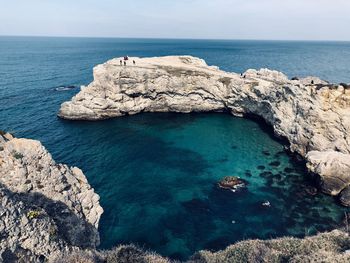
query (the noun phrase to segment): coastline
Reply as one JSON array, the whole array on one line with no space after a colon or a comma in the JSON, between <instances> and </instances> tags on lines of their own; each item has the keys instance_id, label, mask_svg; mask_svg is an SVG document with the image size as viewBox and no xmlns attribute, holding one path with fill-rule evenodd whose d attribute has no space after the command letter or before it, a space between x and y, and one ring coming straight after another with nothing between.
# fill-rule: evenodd
<instances>
[{"instance_id":1,"label":"coastline","mask_svg":"<svg viewBox=\"0 0 350 263\"><path fill-rule=\"evenodd\" d=\"M73 100L76 104L82 103L88 107L92 106L90 114L102 113L101 118L92 118L92 120L104 119L143 112L162 112L166 111L187 113L192 112L227 112L235 116L249 118L257 116L270 127L274 128L273 133L275 137L283 140L285 144L289 146L289 151L296 156L301 156L305 162L311 147L320 147L317 152L328 153L324 156L328 157L330 148L323 148L322 143L333 142L329 137L319 143L318 139L307 133L311 123L302 123L306 129L299 134L293 134L292 139L294 135L305 135L313 144L306 144L291 140L288 132L290 127L285 128L283 120L291 116L289 110L293 113L294 109L290 104L282 104L286 101L294 101L296 95L307 102L318 102L317 106L322 105L338 110L347 109L347 96L348 88L341 85L333 85L315 78L309 78L297 80L290 80L281 73L267 70L255 71L251 70L245 73L246 77L231 73L223 73L216 67L208 67L203 60L186 57L185 62L179 61L169 66L166 62L158 61L154 65L151 59L145 67L128 67L114 73L115 66L113 61L99 66L95 70L95 80L87 87L82 90ZM98 244L97 225L100 215L95 215L89 222L95 227L91 229L94 236L90 239L85 240L85 245L77 243L72 247L67 240L59 240L61 247L49 248L50 253L41 251L31 247L32 241L25 243L25 251L22 255L22 248L10 246L10 250L5 246L5 254L13 256L35 258L39 260L40 256L49 257L58 256L62 253L66 256L82 253L86 259L91 256L104 259L116 251L97 251L94 247ZM23 215L28 218L37 216L37 210L32 208L32 202L27 206L22 207L16 203L27 201L29 197L22 198L21 191L43 191L40 189L54 187L50 182L46 187L40 184L29 184L22 181L18 184L10 184L14 193L10 193L5 189L0 190L11 199L17 209L23 209L28 212ZM345 260L348 256L346 251L348 247L339 244L347 243L348 234L342 232L329 232L320 236L333 239L332 243L326 246L332 246L331 257ZM168 260L152 253L145 252L132 246L124 246L116 249L118 255L124 255L125 250L130 254L145 257L153 262L157 260ZM206 252L199 252L189 260L205 260L200 262L205 262L216 259L220 256L228 254L237 249L241 251L241 242L232 250L220 251L216 253ZM330 161L326 159L311 159L319 156L313 152L310 160L312 165L310 170L321 167L321 171L315 170L318 178L323 178L322 172ZM33 220L42 223L46 227L57 219L54 214L42 211L42 217ZM338 152L347 155L346 143L342 150L341 142L336 142L337 149L332 150L332 163L339 163ZM26 162L19 162L24 156L8 153L10 163L14 161L17 166L31 164ZM103 103L114 96L116 100L111 102L117 111L113 111L109 117L109 108L104 108ZM85 178L79 169L63 168L74 177ZM268 242L263 241L255 243L250 240L249 247L256 243L259 252L262 245L269 248ZM322 126L320 132L329 135L335 131ZM98 197L96 195L88 197L87 202L98 202ZM50 242L51 233L42 229L38 232L48 237ZM71 237L74 241L80 234L80 230L76 230ZM295 256L302 256L303 251L297 251L299 255L293 254L288 254L291 260ZM33 178L37 178L36 168L30 169ZM167 78L166 82L158 82L158 75ZM252 256L247 250L244 256L245 261ZM43 202L52 205L51 195ZM88 100L86 95L90 95L92 104L85 104ZM339 167L331 167L330 172L339 171ZM84 119L86 115L80 116L77 110L77 119ZM281 251L278 257L285 257L285 251ZM337 188L339 184L335 185L332 180L330 186ZM345 204L349 199L340 197ZM69 214L75 218L76 210ZM19 171L12 169L21 175L23 166ZM62 187L72 187L70 182ZM148 85L153 82L158 84L152 87ZM90 207L82 213L90 213ZM304 239L296 239L299 245ZM286 106L287 112L279 110ZM67 202L69 208L72 212L71 203ZM28 147L32 148L32 142L28 142ZM77 193L68 194L74 198ZM298 93L298 88L302 89L302 93ZM34 239L41 239L35 235L33 235ZM322 120L329 120L322 115ZM327 170L324 176L328 176L329 171ZM320 180L321 189L324 181ZM325 255L327 250L319 253ZM345 134L347 134L347 126L345 126ZM288 239L274 239L287 241ZM114 113L121 109L117 115ZM269 105L269 100L274 103ZM295 120L298 125L300 120ZM175 83L181 83L177 87ZM199 92L195 89L199 86ZM317 235L314 239L319 240ZM184 69L182 63L186 64ZM215 87L213 91L211 84ZM62 236L66 235L64 230ZM91 249L85 250L88 246ZM333 194L331 190L328 194ZM311 81L315 82L312 86ZM266 255L270 255L269 251Z\"/></svg>"},{"instance_id":2,"label":"coastline","mask_svg":"<svg viewBox=\"0 0 350 263\"><path fill-rule=\"evenodd\" d=\"M178 112L182 113L197 112L228 112L237 117L252 116L258 116L274 129L275 136L288 141L290 151L299 155L307 162L306 166L310 172L318 177L319 186L323 193L338 197L343 205L349 206L350 172L350 148L347 135L350 130L350 116L348 112L350 105L350 89L344 84L334 85L315 77L289 80L283 73L266 69L258 70L249 70L241 74L225 72L214 66L207 66L204 60L188 56L171 56L169 57L143 58L130 58L130 61L135 60L137 64L124 67L119 65L119 59L113 59L94 68L94 81L75 96L68 102L62 104L58 116L70 120L90 120L94 121L145 112ZM332 164L332 169L326 168Z\"/></svg>"}]
</instances>

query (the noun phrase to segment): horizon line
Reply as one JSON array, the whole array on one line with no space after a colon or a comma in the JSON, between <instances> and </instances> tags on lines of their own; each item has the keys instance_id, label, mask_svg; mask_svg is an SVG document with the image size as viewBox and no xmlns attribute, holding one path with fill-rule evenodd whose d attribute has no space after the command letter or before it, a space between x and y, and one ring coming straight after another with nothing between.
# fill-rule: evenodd
<instances>
[{"instance_id":1,"label":"horizon line","mask_svg":"<svg viewBox=\"0 0 350 263\"><path fill-rule=\"evenodd\" d=\"M46 35L1 35L0 33L0 37L22 37L45 38L71 38L94 39L129 39L162 40L196 40L229 41L274 41L307 42L350 42L350 40L325 39L265 39L243 38L197 38L175 37L127 37L123 36L119 37L115 36L78 36L50 35L44 36Z\"/></svg>"}]
</instances>

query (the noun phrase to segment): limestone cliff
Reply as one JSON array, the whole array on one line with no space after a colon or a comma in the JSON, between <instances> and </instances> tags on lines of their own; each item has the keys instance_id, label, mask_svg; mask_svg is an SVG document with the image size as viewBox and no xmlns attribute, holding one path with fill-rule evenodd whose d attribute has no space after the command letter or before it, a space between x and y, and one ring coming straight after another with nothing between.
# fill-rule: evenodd
<instances>
[{"instance_id":1,"label":"limestone cliff","mask_svg":"<svg viewBox=\"0 0 350 263\"><path fill-rule=\"evenodd\" d=\"M251 114L262 117L267 123L273 126L276 135L287 139L290 144L290 150L299 154L307 160L309 170L320 175L320 187L325 193L335 195L343 192L341 200L344 205L350 205L350 136L350 90L347 85L332 85L317 78L310 78L291 80L282 73L266 69L256 70L249 70L241 75L222 71L215 67L207 65L203 60L188 56L148 58L130 58L136 61L136 65L120 66L119 59L113 59L94 68L94 81L87 87L81 90L71 101L63 103L58 114L61 118L73 120L98 120L142 112L207 112L211 111L228 112L236 116L243 116Z\"/></svg>"},{"instance_id":2,"label":"limestone cliff","mask_svg":"<svg viewBox=\"0 0 350 263\"><path fill-rule=\"evenodd\" d=\"M90 186L81 170L77 168L70 168L62 164L56 164L49 154L39 141L13 138L11 134L0 132L0 231L1 235L0 242L0 262L41 262L54 254L81 248L95 248L99 243L99 235L97 229L103 210L99 203L99 197Z\"/></svg>"}]
</instances>

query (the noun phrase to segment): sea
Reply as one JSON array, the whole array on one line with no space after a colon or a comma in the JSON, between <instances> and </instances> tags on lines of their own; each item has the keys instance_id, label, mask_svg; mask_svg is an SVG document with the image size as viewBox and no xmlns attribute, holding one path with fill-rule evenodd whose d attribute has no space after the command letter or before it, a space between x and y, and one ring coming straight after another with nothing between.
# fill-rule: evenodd
<instances>
[{"instance_id":1,"label":"sea","mask_svg":"<svg viewBox=\"0 0 350 263\"><path fill-rule=\"evenodd\" d=\"M100 196L100 201L105 211L100 222L101 249L109 249L121 244L135 244L173 259L186 260L198 250L218 251L235 242L252 238L268 239L276 237L289 236L302 237L333 229L343 225L344 213L350 210L340 206L334 198L322 194L310 195L310 190L315 185L305 171L305 164L286 152L283 143L275 138L271 129L258 120L237 118L227 114L209 113L186 114L164 113L148 113L95 122L61 120L56 115L61 104L79 92L81 86L89 84L92 80L92 67L113 58L127 55L142 57L173 55L191 55L205 59L208 64L219 66L222 70L241 73L250 68L268 68L282 71L290 77L314 75L334 83L350 83L350 42L255 41L237 40L126 39L108 38L4 37L0 37L0 129L10 132L16 136L40 140L57 162L79 167L83 170L93 188ZM218 183L224 176L237 176L246 181L248 186L235 192L218 188Z\"/></svg>"}]
</instances>

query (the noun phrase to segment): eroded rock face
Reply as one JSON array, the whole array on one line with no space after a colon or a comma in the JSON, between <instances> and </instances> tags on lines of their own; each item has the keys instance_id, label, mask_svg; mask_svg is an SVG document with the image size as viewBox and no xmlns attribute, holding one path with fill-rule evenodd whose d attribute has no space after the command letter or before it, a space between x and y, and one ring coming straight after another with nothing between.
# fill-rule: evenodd
<instances>
[{"instance_id":1,"label":"eroded rock face","mask_svg":"<svg viewBox=\"0 0 350 263\"><path fill-rule=\"evenodd\" d=\"M340 193L340 197L339 199L342 205L350 207L350 186L348 186Z\"/></svg>"},{"instance_id":2,"label":"eroded rock face","mask_svg":"<svg viewBox=\"0 0 350 263\"><path fill-rule=\"evenodd\" d=\"M323 192L334 196L338 195L341 191L350 185L350 161L349 154L344 154L340 152L332 151L318 152L320 151L311 151L306 156L308 161L307 166L310 171L314 173L319 175L321 180L320 186Z\"/></svg>"},{"instance_id":3,"label":"eroded rock face","mask_svg":"<svg viewBox=\"0 0 350 263\"><path fill-rule=\"evenodd\" d=\"M99 244L98 223L103 210L99 203L99 197L90 186L81 170L77 168L70 168L62 164L56 164L49 154L39 141L13 138L10 134L0 135L0 230L1 234L0 243L0 258L6 262L10 260L28 262L40 262L55 253L76 248L94 248Z\"/></svg>"},{"instance_id":4,"label":"eroded rock face","mask_svg":"<svg viewBox=\"0 0 350 263\"><path fill-rule=\"evenodd\" d=\"M314 77L310 77L302 79L290 80L282 73L266 69L256 70L249 70L241 75L222 71L215 67L207 66L203 60L187 56L177 57L145 58L130 58L136 61L136 66L119 66L119 59L113 59L94 68L94 80L90 85L79 92L71 101L63 103L58 114L62 118L74 120L98 120L142 112L195 112L226 111L236 116L251 114L262 117L268 124L272 125L277 136L286 138L290 144L290 150L299 154L305 158L310 151L318 151L317 158L308 158L310 170L320 173L323 183L322 188L324 192L336 195L350 183L350 167L344 166L340 175L338 169L328 169L325 173L322 164L330 156L329 151L342 154L332 154L332 161L343 163L345 159L350 164L350 89L345 85L333 85Z\"/></svg>"}]
</instances>

